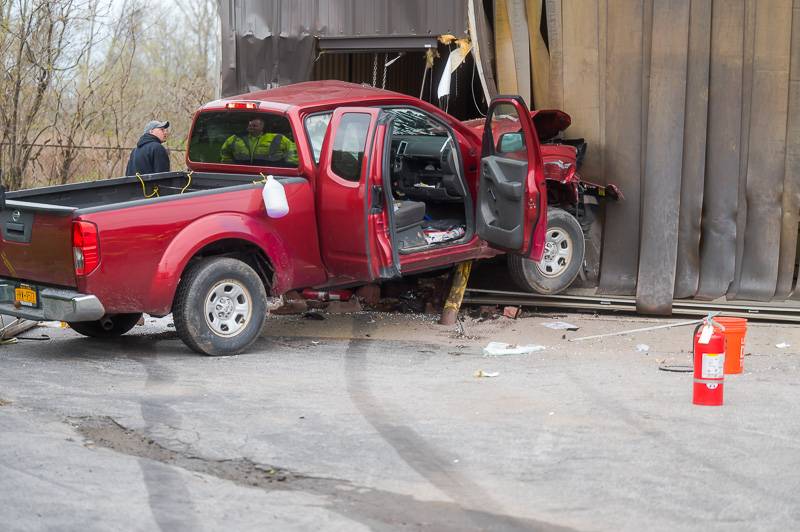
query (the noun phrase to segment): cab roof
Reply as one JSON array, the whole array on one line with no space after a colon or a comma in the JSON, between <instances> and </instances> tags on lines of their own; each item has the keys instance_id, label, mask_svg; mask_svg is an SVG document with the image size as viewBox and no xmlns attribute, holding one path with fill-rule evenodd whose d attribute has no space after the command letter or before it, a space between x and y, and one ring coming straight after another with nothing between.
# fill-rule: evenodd
<instances>
[{"instance_id":1,"label":"cab roof","mask_svg":"<svg viewBox=\"0 0 800 532\"><path fill-rule=\"evenodd\" d=\"M361 101L365 102L406 100L411 101L415 99L403 94L373 87L334 80L323 80L297 83L272 89L263 90L227 97L204 105L203 109L222 107L229 101L256 101L261 103L260 108L270 108L278 110L287 111L291 108L302 109L330 106L338 106L348 104L357 104Z\"/></svg>"}]
</instances>

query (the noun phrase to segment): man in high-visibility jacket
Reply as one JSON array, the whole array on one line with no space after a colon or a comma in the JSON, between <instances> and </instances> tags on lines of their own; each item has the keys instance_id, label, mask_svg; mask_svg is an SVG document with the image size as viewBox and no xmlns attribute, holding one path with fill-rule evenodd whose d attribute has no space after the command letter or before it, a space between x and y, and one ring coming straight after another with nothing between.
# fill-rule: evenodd
<instances>
[{"instance_id":1,"label":"man in high-visibility jacket","mask_svg":"<svg viewBox=\"0 0 800 532\"><path fill-rule=\"evenodd\" d=\"M285 136L278 133L264 133L265 123L262 118L253 118L248 123L246 136L232 135L222 145L220 155L220 162L269 166L274 165L283 166L287 164L296 166L298 161L295 143Z\"/></svg>"}]
</instances>

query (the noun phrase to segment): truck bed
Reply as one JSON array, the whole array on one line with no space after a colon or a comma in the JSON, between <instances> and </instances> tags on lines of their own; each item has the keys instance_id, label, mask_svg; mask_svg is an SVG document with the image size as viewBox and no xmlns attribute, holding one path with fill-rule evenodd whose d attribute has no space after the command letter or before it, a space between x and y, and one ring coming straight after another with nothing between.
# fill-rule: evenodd
<instances>
[{"instance_id":1,"label":"truck bed","mask_svg":"<svg viewBox=\"0 0 800 532\"><path fill-rule=\"evenodd\" d=\"M98 207L108 208L120 204L141 201L152 201L160 198L182 194L201 192L252 184L254 180L261 179L260 176L193 172L189 180L189 173L181 171L141 176L142 181L133 176L10 192L6 194L7 208L21 208L25 210L70 213L74 211ZM157 186L157 194L153 193Z\"/></svg>"},{"instance_id":2,"label":"truck bed","mask_svg":"<svg viewBox=\"0 0 800 532\"><path fill-rule=\"evenodd\" d=\"M17 191L6 194L5 208L0 211L0 228L2 235L0 246L0 277L20 281L29 281L57 287L76 287L76 280L74 270L72 244L72 223L76 218L96 212L167 202L182 194L195 197L253 187L253 181L261 177L249 175L218 174L193 172L190 180L188 172L172 172L142 176L142 182L135 176Z\"/></svg>"}]
</instances>

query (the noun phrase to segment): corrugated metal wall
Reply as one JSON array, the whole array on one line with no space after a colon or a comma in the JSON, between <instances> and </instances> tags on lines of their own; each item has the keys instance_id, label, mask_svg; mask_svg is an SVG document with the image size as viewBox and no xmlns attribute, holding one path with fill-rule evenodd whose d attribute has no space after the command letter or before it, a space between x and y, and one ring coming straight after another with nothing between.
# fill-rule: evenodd
<instances>
[{"instance_id":1,"label":"corrugated metal wall","mask_svg":"<svg viewBox=\"0 0 800 532\"><path fill-rule=\"evenodd\" d=\"M570 134L588 138L591 154L585 169L587 176L621 184L627 200L607 209L599 290L612 294L636 294L639 308L646 312L669 313L672 298L775 300L800 297L795 281L800 193L800 0L546 0L550 54L548 105L561 107L574 117Z\"/></svg>"},{"instance_id":2,"label":"corrugated metal wall","mask_svg":"<svg viewBox=\"0 0 800 532\"><path fill-rule=\"evenodd\" d=\"M461 37L466 35L467 22L466 3L462 0L439 0L435 1L415 0L396 1L386 0L218 0L222 23L222 95L231 95L266 87L311 79L316 49L316 37L357 36L436 36L449 33ZM369 64L370 80L372 64Z\"/></svg>"}]
</instances>

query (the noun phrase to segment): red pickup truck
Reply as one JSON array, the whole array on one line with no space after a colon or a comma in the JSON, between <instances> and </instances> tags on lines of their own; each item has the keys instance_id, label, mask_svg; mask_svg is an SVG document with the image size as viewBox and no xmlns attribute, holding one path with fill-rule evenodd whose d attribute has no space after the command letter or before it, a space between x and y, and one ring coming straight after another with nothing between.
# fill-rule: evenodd
<instances>
[{"instance_id":1,"label":"red pickup truck","mask_svg":"<svg viewBox=\"0 0 800 532\"><path fill-rule=\"evenodd\" d=\"M559 111L530 113L519 96L496 97L484 121L461 122L432 105L405 95L337 81L303 83L214 101L195 112L186 159L187 171L126 177L11 192L0 198L0 313L33 319L67 321L79 334L106 339L129 332L144 312L160 317L172 312L179 337L193 350L213 356L243 352L257 338L267 315L268 299L294 289L356 286L508 252L511 277L524 289L553 293L568 287L583 265L584 239L580 223L586 198L617 194L616 189L583 183L575 172L584 144L558 140L558 133L570 124L568 115ZM281 183L290 212L283 217L269 217L262 194L267 173Z\"/></svg>"}]
</instances>

